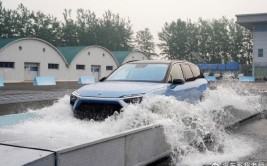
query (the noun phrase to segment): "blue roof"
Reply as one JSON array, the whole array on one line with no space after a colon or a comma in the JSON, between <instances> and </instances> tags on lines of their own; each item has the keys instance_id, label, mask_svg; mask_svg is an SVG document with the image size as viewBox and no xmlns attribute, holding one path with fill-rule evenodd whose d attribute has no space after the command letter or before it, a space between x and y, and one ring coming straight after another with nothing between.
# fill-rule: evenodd
<instances>
[{"instance_id":1,"label":"blue roof","mask_svg":"<svg viewBox=\"0 0 267 166\"><path fill-rule=\"evenodd\" d=\"M57 48L62 54L65 58L68 64L72 64L71 63L78 53L83 50L83 49L87 47L88 46L72 46L70 47L57 47Z\"/></svg>"},{"instance_id":2,"label":"blue roof","mask_svg":"<svg viewBox=\"0 0 267 166\"><path fill-rule=\"evenodd\" d=\"M131 52L132 51L112 51L111 53L113 54L117 61L118 61L119 65L121 65L125 59Z\"/></svg>"},{"instance_id":3,"label":"blue roof","mask_svg":"<svg viewBox=\"0 0 267 166\"><path fill-rule=\"evenodd\" d=\"M18 38L10 38L6 39L0 39L0 49L4 47L10 43L16 40L18 40Z\"/></svg>"}]
</instances>

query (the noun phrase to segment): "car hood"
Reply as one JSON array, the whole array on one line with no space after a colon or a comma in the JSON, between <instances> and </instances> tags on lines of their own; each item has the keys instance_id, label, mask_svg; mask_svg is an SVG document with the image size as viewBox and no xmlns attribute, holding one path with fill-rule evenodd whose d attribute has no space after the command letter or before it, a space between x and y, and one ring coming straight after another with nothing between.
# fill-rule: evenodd
<instances>
[{"instance_id":1,"label":"car hood","mask_svg":"<svg viewBox=\"0 0 267 166\"><path fill-rule=\"evenodd\" d=\"M84 86L76 91L81 95L79 96L86 97L90 97L109 98L116 98L121 97L127 95L132 95L136 94L147 93L153 90L159 89L165 87L165 84L161 83L156 83L136 82L121 82L114 81L110 82L101 82L88 85Z\"/></svg>"}]
</instances>

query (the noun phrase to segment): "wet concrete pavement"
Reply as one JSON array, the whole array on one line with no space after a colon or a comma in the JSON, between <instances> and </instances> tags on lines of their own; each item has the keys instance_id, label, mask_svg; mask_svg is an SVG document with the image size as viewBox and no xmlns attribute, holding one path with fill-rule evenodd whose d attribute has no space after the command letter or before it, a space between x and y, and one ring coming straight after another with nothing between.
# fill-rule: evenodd
<instances>
[{"instance_id":1,"label":"wet concrete pavement","mask_svg":"<svg viewBox=\"0 0 267 166\"><path fill-rule=\"evenodd\" d=\"M237 126L234 130L233 128L233 134L244 136L247 138L249 138L258 145L257 150L252 154L241 159L241 160L246 161L267 161L267 122L266 115L263 116L265 117L258 117L245 121Z\"/></svg>"},{"instance_id":2,"label":"wet concrete pavement","mask_svg":"<svg viewBox=\"0 0 267 166\"><path fill-rule=\"evenodd\" d=\"M57 82L57 85L49 86L34 86L32 83L28 82L24 82L22 83L8 83L3 86L5 87L0 87L0 116L3 115L18 113L24 112L28 109L37 109L42 108L46 106L53 105L54 101L64 96L64 95L68 95L72 93L75 89L77 89L83 85L76 83L78 82Z\"/></svg>"},{"instance_id":3,"label":"wet concrete pavement","mask_svg":"<svg viewBox=\"0 0 267 166\"><path fill-rule=\"evenodd\" d=\"M78 84L78 82L74 82L57 82L56 85L42 86L36 86L31 82L12 83L6 83L5 82L4 87L0 87L0 95L7 94L12 94L25 93L33 91L54 91L69 90L76 89L82 86L81 84Z\"/></svg>"}]
</instances>

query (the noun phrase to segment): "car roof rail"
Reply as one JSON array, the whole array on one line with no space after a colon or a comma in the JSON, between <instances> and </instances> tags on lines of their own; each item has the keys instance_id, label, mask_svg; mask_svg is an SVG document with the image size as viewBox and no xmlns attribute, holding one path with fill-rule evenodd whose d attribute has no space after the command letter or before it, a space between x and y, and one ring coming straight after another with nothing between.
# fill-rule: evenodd
<instances>
[{"instance_id":1,"label":"car roof rail","mask_svg":"<svg viewBox=\"0 0 267 166\"><path fill-rule=\"evenodd\" d=\"M139 60L131 60L124 63L136 62L134 61L141 61Z\"/></svg>"}]
</instances>

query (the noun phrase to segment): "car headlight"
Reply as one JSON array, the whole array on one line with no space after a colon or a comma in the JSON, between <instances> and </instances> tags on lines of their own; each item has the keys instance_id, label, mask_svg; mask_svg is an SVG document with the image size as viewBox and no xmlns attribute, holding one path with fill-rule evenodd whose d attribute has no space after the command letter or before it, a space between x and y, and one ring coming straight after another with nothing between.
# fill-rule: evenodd
<instances>
[{"instance_id":1,"label":"car headlight","mask_svg":"<svg viewBox=\"0 0 267 166\"><path fill-rule=\"evenodd\" d=\"M71 94L70 99L70 104L73 105L74 105L74 104L77 99L79 95L80 94L76 91L75 91Z\"/></svg>"},{"instance_id":2,"label":"car headlight","mask_svg":"<svg viewBox=\"0 0 267 166\"><path fill-rule=\"evenodd\" d=\"M123 101L128 104L134 104L141 103L143 96L143 94L137 94L135 95L131 95L123 96L120 98L124 98Z\"/></svg>"}]
</instances>

